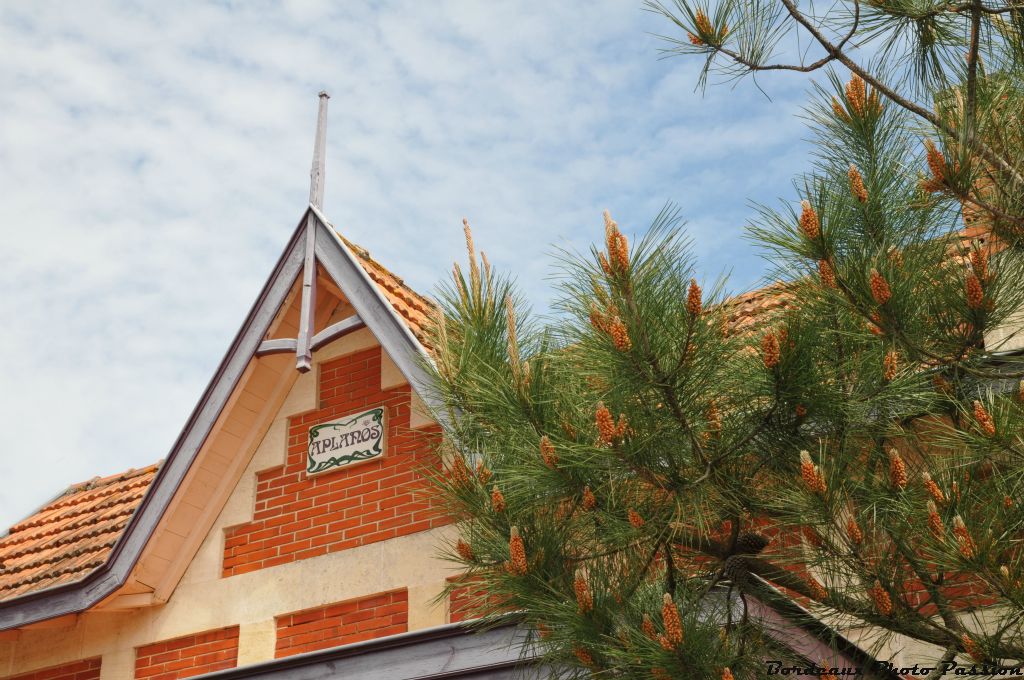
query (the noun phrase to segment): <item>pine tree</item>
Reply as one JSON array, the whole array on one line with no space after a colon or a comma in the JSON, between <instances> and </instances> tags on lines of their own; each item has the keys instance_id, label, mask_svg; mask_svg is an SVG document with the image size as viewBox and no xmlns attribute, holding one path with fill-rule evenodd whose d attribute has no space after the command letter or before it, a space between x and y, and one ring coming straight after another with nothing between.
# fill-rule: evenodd
<instances>
[{"instance_id":1,"label":"pine tree","mask_svg":"<svg viewBox=\"0 0 1024 680\"><path fill-rule=\"evenodd\" d=\"M467 227L470 268L444 287L432 339L437 395L445 407L444 472L433 481L461 535L446 554L461 568L477 614L489 616L517 610L536 634L531 643L544 660L585 677L696 678L761 677L765 659L787 656L751 610L753 600L784 609L796 602L840 630L870 627L876 647L916 643L923 664L950 660L1009 667L1024 661L1024 497L1024 363L996 341L1020 334L1024 294L1020 124L1021 13L1015 7L888 1L850 7L850 38L829 44L821 67L836 61L855 71L847 83L831 72L807 111L816 140L814 170L798 180L793 205L762 210L750 234L768 251L785 309L754 326L740 325L722 282L700 285L677 211L666 209L634 245L606 213L603 244L586 254L562 252L557 261L560 294L553 319L533 317L512 283L477 256ZM777 13L766 3L724 3L713 10L679 1L677 23L692 34L679 47L756 72L786 21L823 36L817 23L786 1ZM843 51L853 38L885 31L903 31L926 45L898 39L868 70ZM909 49L921 105L900 94L880 76L897 49ZM967 25L968 58L950 56L960 48L954 27Z\"/></svg>"},{"instance_id":2,"label":"pine tree","mask_svg":"<svg viewBox=\"0 0 1024 680\"><path fill-rule=\"evenodd\" d=\"M704 85L712 71L734 79L768 71L810 73L825 69L834 83L836 66L851 74L850 84L830 99L835 114L843 120L869 122L864 112L881 111L882 107L897 108L915 123L928 157L928 169L920 178L924 190L962 205L968 223L979 222L1005 242L1019 244L1024 238L1024 120L1019 113L1024 105L1024 4L1019 0L992 1L902 0L844 0L824 6L802 5L795 0L722 0L712 5L705 0L645 0L646 8L667 18L682 35L666 37L668 54L699 55L705 59L699 83ZM848 131L863 136L870 132L861 123ZM789 62L779 56L800 55Z\"/></svg>"}]
</instances>

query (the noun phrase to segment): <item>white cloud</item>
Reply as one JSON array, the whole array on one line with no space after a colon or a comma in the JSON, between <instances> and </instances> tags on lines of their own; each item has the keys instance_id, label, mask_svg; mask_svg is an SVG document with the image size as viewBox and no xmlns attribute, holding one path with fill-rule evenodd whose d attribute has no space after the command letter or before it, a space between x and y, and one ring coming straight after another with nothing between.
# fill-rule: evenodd
<instances>
[{"instance_id":1,"label":"white cloud","mask_svg":"<svg viewBox=\"0 0 1024 680\"><path fill-rule=\"evenodd\" d=\"M668 199L680 202L709 273L738 265L741 287L755 282L761 266L738 237L750 212L745 201L789 194L789 177L805 160L795 113L805 84L794 78L768 81L777 101L768 103L750 84L695 94L696 61L658 59L656 33L669 28L634 2L393 2L365 5L294 0L286 3L32 3L0 7L0 193L0 311L8 324L0 336L0 474L8 482L0 499L0 526L12 523L70 482L150 463L166 454L305 206L317 90L331 91L326 210L340 229L420 289L428 292L462 253L460 220L470 217L479 243L499 266L515 271L536 306L544 308L551 242L581 247L600 234L600 210L608 206L627 230L640 231Z\"/></svg>"}]
</instances>

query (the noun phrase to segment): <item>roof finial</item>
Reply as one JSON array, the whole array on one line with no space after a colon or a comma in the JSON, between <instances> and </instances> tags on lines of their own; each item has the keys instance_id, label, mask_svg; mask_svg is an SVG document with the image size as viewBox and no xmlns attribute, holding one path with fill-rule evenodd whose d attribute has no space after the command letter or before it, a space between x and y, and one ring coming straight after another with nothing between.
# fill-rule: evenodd
<instances>
[{"instance_id":1,"label":"roof finial","mask_svg":"<svg viewBox=\"0 0 1024 680\"><path fill-rule=\"evenodd\" d=\"M326 127L327 101L330 95L325 91L320 91L319 96L319 106L315 141L311 172L311 178L309 202L318 209L322 209L323 203L325 163Z\"/></svg>"}]
</instances>

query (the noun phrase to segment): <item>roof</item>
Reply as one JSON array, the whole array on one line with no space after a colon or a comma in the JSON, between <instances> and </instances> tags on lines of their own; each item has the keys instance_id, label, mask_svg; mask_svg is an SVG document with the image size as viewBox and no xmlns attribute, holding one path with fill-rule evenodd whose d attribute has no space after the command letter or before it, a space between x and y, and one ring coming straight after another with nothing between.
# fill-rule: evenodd
<instances>
[{"instance_id":1,"label":"roof","mask_svg":"<svg viewBox=\"0 0 1024 680\"><path fill-rule=\"evenodd\" d=\"M8 535L0 539L0 602L26 593L80 580L105 561L156 474L159 463L137 470L133 469L110 477L97 478L71 486L28 518L12 527Z\"/></svg>"},{"instance_id":2,"label":"roof","mask_svg":"<svg viewBox=\"0 0 1024 680\"><path fill-rule=\"evenodd\" d=\"M783 282L777 282L758 289L729 298L722 303L726 316L726 331L729 335L744 334L755 331L775 314L787 308L794 298L793 285Z\"/></svg>"},{"instance_id":3,"label":"roof","mask_svg":"<svg viewBox=\"0 0 1024 680\"><path fill-rule=\"evenodd\" d=\"M399 277L371 257L369 251L353 243L340 234L338 236L359 260L364 269L373 281L382 291L395 310L421 343L426 345L426 325L436 306L432 301L416 292Z\"/></svg>"}]
</instances>

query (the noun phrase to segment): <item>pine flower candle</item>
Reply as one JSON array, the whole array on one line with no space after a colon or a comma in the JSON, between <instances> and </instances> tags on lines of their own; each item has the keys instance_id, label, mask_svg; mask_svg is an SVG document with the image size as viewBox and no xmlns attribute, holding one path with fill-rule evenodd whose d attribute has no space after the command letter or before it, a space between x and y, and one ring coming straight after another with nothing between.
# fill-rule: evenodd
<instances>
[{"instance_id":1,"label":"pine flower candle","mask_svg":"<svg viewBox=\"0 0 1024 680\"><path fill-rule=\"evenodd\" d=\"M593 598L583 570L577 569L575 573L574 586L574 590L577 601L579 613L584 614L593 609Z\"/></svg>"},{"instance_id":2,"label":"pine flower candle","mask_svg":"<svg viewBox=\"0 0 1024 680\"><path fill-rule=\"evenodd\" d=\"M653 623L647 613L644 613L642 620L642 624L641 628L645 636L653 640L657 639L657 634Z\"/></svg>"},{"instance_id":3,"label":"pine flower candle","mask_svg":"<svg viewBox=\"0 0 1024 680\"><path fill-rule=\"evenodd\" d=\"M702 292L701 288L697 283L695 279L691 279L689 285L687 297L687 310L690 315L694 317L699 316L702 310Z\"/></svg>"},{"instance_id":4,"label":"pine flower candle","mask_svg":"<svg viewBox=\"0 0 1024 680\"><path fill-rule=\"evenodd\" d=\"M813 493L821 495L825 494L827 490L827 485L818 467L814 465L809 453L805 450L800 452L801 470L801 476L808 489Z\"/></svg>"},{"instance_id":5,"label":"pine flower candle","mask_svg":"<svg viewBox=\"0 0 1024 680\"><path fill-rule=\"evenodd\" d=\"M584 648L580 646L576 646L574 649L574 654L583 666L589 667L593 667L594 663L592 655Z\"/></svg>"},{"instance_id":6,"label":"pine flower candle","mask_svg":"<svg viewBox=\"0 0 1024 680\"><path fill-rule=\"evenodd\" d=\"M775 332L770 331L762 337L762 359L766 368L771 369L775 367L779 364L781 356L780 344Z\"/></svg>"},{"instance_id":7,"label":"pine flower candle","mask_svg":"<svg viewBox=\"0 0 1024 680\"><path fill-rule=\"evenodd\" d=\"M614 419L609 409L605 406L603 402L598 402L595 412L595 419L600 439L604 443L609 445L615 442L616 430Z\"/></svg>"},{"instance_id":8,"label":"pine flower candle","mask_svg":"<svg viewBox=\"0 0 1024 680\"><path fill-rule=\"evenodd\" d=\"M683 631L681 619L677 608L670 594L665 593L663 597L662 617L665 630L665 637L674 648L683 642Z\"/></svg>"},{"instance_id":9,"label":"pine flower candle","mask_svg":"<svg viewBox=\"0 0 1024 680\"><path fill-rule=\"evenodd\" d=\"M964 652L968 654L973 660L979 663L983 663L985 660L985 655L975 640L965 633L961 635L961 642Z\"/></svg>"},{"instance_id":10,"label":"pine flower candle","mask_svg":"<svg viewBox=\"0 0 1024 680\"><path fill-rule=\"evenodd\" d=\"M805 580L809 591L812 598L819 601L822 601L826 599L828 595L827 591L821 583L811 575L807 575Z\"/></svg>"},{"instance_id":11,"label":"pine flower candle","mask_svg":"<svg viewBox=\"0 0 1024 680\"><path fill-rule=\"evenodd\" d=\"M801 200L801 207L802 209L799 221L800 228L807 238L813 241L817 240L820 235L820 224L818 216L811 204L808 200Z\"/></svg>"},{"instance_id":12,"label":"pine flower candle","mask_svg":"<svg viewBox=\"0 0 1024 680\"><path fill-rule=\"evenodd\" d=\"M851 517L847 523L847 534L852 544L856 546L861 544L864 538L863 533L855 518Z\"/></svg>"},{"instance_id":13,"label":"pine flower candle","mask_svg":"<svg viewBox=\"0 0 1024 680\"><path fill-rule=\"evenodd\" d=\"M555 469L558 462L558 456L556 455L554 446L547 435L541 436L540 445L540 453L543 461L546 466L551 469Z\"/></svg>"},{"instance_id":14,"label":"pine flower candle","mask_svg":"<svg viewBox=\"0 0 1024 680\"><path fill-rule=\"evenodd\" d=\"M590 323L596 330L602 333L609 333L609 322L605 315L600 311L596 304L592 303L589 316Z\"/></svg>"},{"instance_id":15,"label":"pine flower candle","mask_svg":"<svg viewBox=\"0 0 1024 680\"><path fill-rule=\"evenodd\" d=\"M619 316L615 316L611 321L608 328L608 332L615 347L622 352L629 351L632 347L632 343L625 325Z\"/></svg>"},{"instance_id":16,"label":"pine flower candle","mask_svg":"<svg viewBox=\"0 0 1024 680\"><path fill-rule=\"evenodd\" d=\"M984 294L980 280L974 273L969 273L965 282L965 295L969 309L978 309L982 307L984 302Z\"/></svg>"},{"instance_id":17,"label":"pine flower candle","mask_svg":"<svg viewBox=\"0 0 1024 680\"><path fill-rule=\"evenodd\" d=\"M506 502L502 493L497 485L492 485L491 502L492 508L495 513L503 513L506 509Z\"/></svg>"},{"instance_id":18,"label":"pine flower candle","mask_svg":"<svg viewBox=\"0 0 1024 680\"><path fill-rule=\"evenodd\" d=\"M883 380L886 382L891 382L896 376L898 372L899 362L899 354L894 350L887 352L883 360Z\"/></svg>"},{"instance_id":19,"label":"pine flower candle","mask_svg":"<svg viewBox=\"0 0 1024 680\"><path fill-rule=\"evenodd\" d=\"M858 116L863 116L866 111L867 100L865 83L859 75L853 74L846 87L846 97L850 107Z\"/></svg>"},{"instance_id":20,"label":"pine flower candle","mask_svg":"<svg viewBox=\"0 0 1024 680\"><path fill-rule=\"evenodd\" d=\"M884 616L889 617L893 611L893 605L889 593L885 590L880 581L876 579L869 593L877 611Z\"/></svg>"},{"instance_id":21,"label":"pine flower candle","mask_svg":"<svg viewBox=\"0 0 1024 680\"><path fill-rule=\"evenodd\" d=\"M510 559L506 566L507 570L513 575L522 576L526 574L528 570L524 542L520 535L517 527L513 526L510 530L510 538L509 545Z\"/></svg>"},{"instance_id":22,"label":"pine flower candle","mask_svg":"<svg viewBox=\"0 0 1024 680\"><path fill-rule=\"evenodd\" d=\"M850 123L851 119L848 113L836 97L832 97L832 108L833 112L838 119L846 123Z\"/></svg>"},{"instance_id":23,"label":"pine flower candle","mask_svg":"<svg viewBox=\"0 0 1024 680\"><path fill-rule=\"evenodd\" d=\"M929 472L926 471L922 473L922 482L925 489L937 505L938 504L944 504L946 499L943 493L931 476Z\"/></svg>"},{"instance_id":24,"label":"pine flower candle","mask_svg":"<svg viewBox=\"0 0 1024 680\"><path fill-rule=\"evenodd\" d=\"M852 195L861 203L866 203L868 199L868 194L861 175L855 165L851 163L848 172L848 176Z\"/></svg>"},{"instance_id":25,"label":"pine flower candle","mask_svg":"<svg viewBox=\"0 0 1024 680\"><path fill-rule=\"evenodd\" d=\"M993 437L996 433L996 427L993 419L983 404L976 399L973 403L973 411L976 422L984 434L989 437Z\"/></svg>"},{"instance_id":26,"label":"pine flower candle","mask_svg":"<svg viewBox=\"0 0 1024 680\"><path fill-rule=\"evenodd\" d=\"M455 453L449 472L449 476L453 483L458 486L464 486L468 484L470 479L470 474L464 459L460 453Z\"/></svg>"},{"instance_id":27,"label":"pine flower candle","mask_svg":"<svg viewBox=\"0 0 1024 680\"><path fill-rule=\"evenodd\" d=\"M961 516L958 513L953 520L953 533L956 538L959 545L959 551L964 558L969 560L973 558L975 554L975 544Z\"/></svg>"},{"instance_id":28,"label":"pine flower candle","mask_svg":"<svg viewBox=\"0 0 1024 680\"><path fill-rule=\"evenodd\" d=\"M893 487L900 491L904 490L907 486L908 480L906 464L896 449L892 448L888 451L889 463L890 482Z\"/></svg>"},{"instance_id":29,"label":"pine flower candle","mask_svg":"<svg viewBox=\"0 0 1024 680\"><path fill-rule=\"evenodd\" d=\"M476 470L476 474L477 478L482 484L486 484L490 480L492 473L484 464L482 460L477 462Z\"/></svg>"},{"instance_id":30,"label":"pine flower candle","mask_svg":"<svg viewBox=\"0 0 1024 680\"><path fill-rule=\"evenodd\" d=\"M888 283L882 274L873 268L870 273L870 288L872 297L877 304L881 306L885 305L891 298L891 290Z\"/></svg>"},{"instance_id":31,"label":"pine flower candle","mask_svg":"<svg viewBox=\"0 0 1024 680\"><path fill-rule=\"evenodd\" d=\"M926 148L927 162L934 183L940 184L945 180L946 166L946 161L943 154L930 139L925 139L924 143Z\"/></svg>"},{"instance_id":32,"label":"pine flower candle","mask_svg":"<svg viewBox=\"0 0 1024 680\"><path fill-rule=\"evenodd\" d=\"M973 249L969 256L973 272L979 280L984 281L988 278L988 254L979 249Z\"/></svg>"},{"instance_id":33,"label":"pine flower candle","mask_svg":"<svg viewBox=\"0 0 1024 680\"><path fill-rule=\"evenodd\" d=\"M836 289L836 281L834 271L828 260L820 260L818 263L818 270L820 279L825 288Z\"/></svg>"},{"instance_id":34,"label":"pine flower candle","mask_svg":"<svg viewBox=\"0 0 1024 680\"><path fill-rule=\"evenodd\" d=\"M939 513L936 505L934 501L930 500L927 502L928 520L928 525L931 532L939 541L945 541L945 527Z\"/></svg>"}]
</instances>

